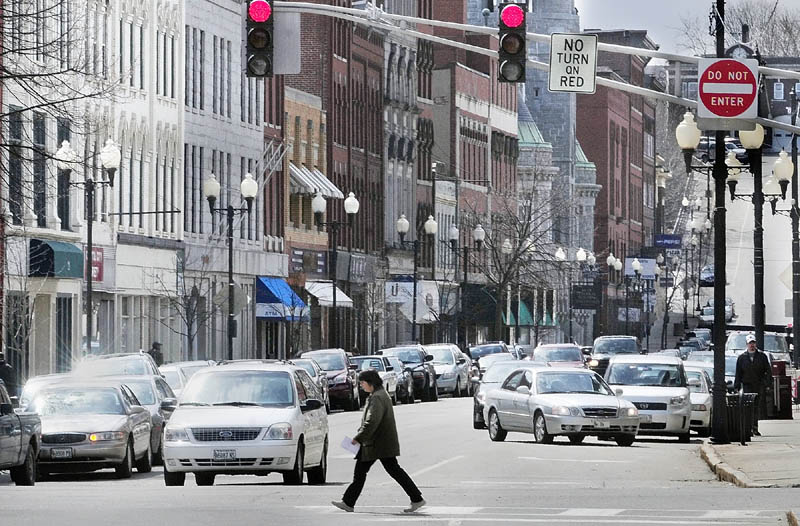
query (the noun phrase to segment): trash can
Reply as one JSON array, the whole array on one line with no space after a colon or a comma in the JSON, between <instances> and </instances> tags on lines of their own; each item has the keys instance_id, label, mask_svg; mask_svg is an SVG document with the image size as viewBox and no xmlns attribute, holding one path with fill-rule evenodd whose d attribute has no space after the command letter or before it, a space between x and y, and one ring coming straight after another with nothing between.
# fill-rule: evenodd
<instances>
[{"instance_id":1,"label":"trash can","mask_svg":"<svg viewBox=\"0 0 800 526\"><path fill-rule=\"evenodd\" d=\"M727 394L726 399L728 438L738 441L743 445L751 439L754 418L756 406L755 401L757 394L751 393Z\"/></svg>"}]
</instances>

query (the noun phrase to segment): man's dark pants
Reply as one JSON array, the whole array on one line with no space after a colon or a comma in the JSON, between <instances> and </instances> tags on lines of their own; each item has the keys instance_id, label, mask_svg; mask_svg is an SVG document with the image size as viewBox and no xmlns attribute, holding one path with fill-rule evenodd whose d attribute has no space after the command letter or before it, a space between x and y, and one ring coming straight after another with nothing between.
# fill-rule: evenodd
<instances>
[{"instance_id":1,"label":"man's dark pants","mask_svg":"<svg viewBox=\"0 0 800 526\"><path fill-rule=\"evenodd\" d=\"M760 419L766 418L766 394L764 386L753 384L743 384L743 391L746 393L756 393L757 395L755 402L756 405L754 414L752 431L758 431L758 423Z\"/></svg>"},{"instance_id":2,"label":"man's dark pants","mask_svg":"<svg viewBox=\"0 0 800 526\"><path fill-rule=\"evenodd\" d=\"M379 459L387 473L397 482L398 482L407 494L412 502L419 502L422 498L421 493L408 474L399 465L396 457L389 457ZM354 506L364 486L367 474L376 460L361 461L359 452L354 470L354 476L353 481L346 490L343 497L343 502L349 506Z\"/></svg>"}]
</instances>

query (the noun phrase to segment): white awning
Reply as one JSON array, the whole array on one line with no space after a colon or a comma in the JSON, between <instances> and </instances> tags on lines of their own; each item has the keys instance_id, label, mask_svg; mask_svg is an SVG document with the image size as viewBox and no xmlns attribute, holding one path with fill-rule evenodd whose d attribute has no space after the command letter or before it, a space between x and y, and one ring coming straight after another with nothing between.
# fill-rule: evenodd
<instances>
[{"instance_id":1,"label":"white awning","mask_svg":"<svg viewBox=\"0 0 800 526\"><path fill-rule=\"evenodd\" d=\"M320 306L329 307L333 307L333 284L330 282L307 281L304 288L312 295L317 298ZM345 294L342 290L336 287L336 303L337 307L353 308L353 300Z\"/></svg>"},{"instance_id":2,"label":"white awning","mask_svg":"<svg viewBox=\"0 0 800 526\"><path fill-rule=\"evenodd\" d=\"M417 281L417 310L416 314L418 324L426 324L435 323L439 320L441 305L439 285L436 281L421 280ZM409 321L413 321L413 305L412 301L413 291L413 282L407 281L386 281L386 304L398 303L400 313Z\"/></svg>"},{"instance_id":3,"label":"white awning","mask_svg":"<svg viewBox=\"0 0 800 526\"><path fill-rule=\"evenodd\" d=\"M315 194L319 191L325 197L343 199L345 195L323 174L318 170L310 170L303 165L298 166L291 162L289 163L290 173L290 185L292 193Z\"/></svg>"}]
</instances>

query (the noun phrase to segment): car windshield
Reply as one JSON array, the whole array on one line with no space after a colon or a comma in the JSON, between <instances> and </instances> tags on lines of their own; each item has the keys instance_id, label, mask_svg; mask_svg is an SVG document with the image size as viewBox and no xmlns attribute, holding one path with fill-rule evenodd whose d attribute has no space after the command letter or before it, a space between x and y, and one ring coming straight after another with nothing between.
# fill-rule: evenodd
<instances>
[{"instance_id":1,"label":"car windshield","mask_svg":"<svg viewBox=\"0 0 800 526\"><path fill-rule=\"evenodd\" d=\"M383 350L383 355L388 356L394 356L405 364L409 364L422 363L422 359L419 350L415 347L400 347Z\"/></svg>"},{"instance_id":2,"label":"car windshield","mask_svg":"<svg viewBox=\"0 0 800 526\"><path fill-rule=\"evenodd\" d=\"M708 363L713 363L714 359L714 355L713 352L701 351L693 351L688 354L687 360L692 361L696 361Z\"/></svg>"},{"instance_id":3,"label":"car windshield","mask_svg":"<svg viewBox=\"0 0 800 526\"><path fill-rule=\"evenodd\" d=\"M57 376L55 377L37 379L35 378L30 380L26 383L20 396L20 406L25 407L35 396L39 392L45 388L50 384L65 380L63 376Z\"/></svg>"},{"instance_id":4,"label":"car windshield","mask_svg":"<svg viewBox=\"0 0 800 526\"><path fill-rule=\"evenodd\" d=\"M351 360L358 365L359 370L363 371L372 369L378 371L385 371L382 359L376 358L352 358Z\"/></svg>"},{"instance_id":5,"label":"car windshield","mask_svg":"<svg viewBox=\"0 0 800 526\"><path fill-rule=\"evenodd\" d=\"M507 377L509 373L519 368L519 362L505 362L501 361L493 364L487 369L482 379L483 383L498 383L503 381Z\"/></svg>"},{"instance_id":6,"label":"car windshield","mask_svg":"<svg viewBox=\"0 0 800 526\"><path fill-rule=\"evenodd\" d=\"M686 373L687 380L697 379L701 384L696 386L688 385L690 392L703 393L708 392L707 388L703 379L703 373L699 371L693 371L687 370Z\"/></svg>"},{"instance_id":7,"label":"car windshield","mask_svg":"<svg viewBox=\"0 0 800 526\"><path fill-rule=\"evenodd\" d=\"M129 357L123 357L104 359L90 359L79 363L74 370L76 374L99 376L113 376L144 375L148 374L143 357L137 356L131 356Z\"/></svg>"},{"instance_id":8,"label":"car windshield","mask_svg":"<svg viewBox=\"0 0 800 526\"><path fill-rule=\"evenodd\" d=\"M283 371L222 371L217 370L194 377L181 394L180 405L232 405L289 406L294 404L294 389L288 373Z\"/></svg>"},{"instance_id":9,"label":"car windshield","mask_svg":"<svg viewBox=\"0 0 800 526\"><path fill-rule=\"evenodd\" d=\"M778 353L785 353L789 351L784 337L774 334L764 334L764 350L766 351ZM726 350L732 350L747 349L746 338L748 333L737 333L729 336L726 345Z\"/></svg>"},{"instance_id":10,"label":"car windshield","mask_svg":"<svg viewBox=\"0 0 800 526\"><path fill-rule=\"evenodd\" d=\"M600 377L593 373L589 372L577 372L573 373L565 372L542 372L537 375L536 384L537 393L541 394L562 393L593 393L614 396L613 392L607 387Z\"/></svg>"},{"instance_id":11,"label":"car windshield","mask_svg":"<svg viewBox=\"0 0 800 526\"><path fill-rule=\"evenodd\" d=\"M433 356L433 362L437 364L451 364L451 365L455 363L454 355L452 350L448 348L444 348L428 347L427 352Z\"/></svg>"},{"instance_id":12,"label":"car windshield","mask_svg":"<svg viewBox=\"0 0 800 526\"><path fill-rule=\"evenodd\" d=\"M612 339L603 339L595 342L592 352L594 354L638 354L639 350L636 340L628 338L614 338Z\"/></svg>"},{"instance_id":13,"label":"car windshield","mask_svg":"<svg viewBox=\"0 0 800 526\"><path fill-rule=\"evenodd\" d=\"M113 414L120 415L125 414L125 408L116 390L112 388L88 388L81 386L76 388L45 390L34 397L29 410L43 416L61 416L95 414Z\"/></svg>"},{"instance_id":14,"label":"car windshield","mask_svg":"<svg viewBox=\"0 0 800 526\"><path fill-rule=\"evenodd\" d=\"M487 355L499 353L503 353L507 352L505 347L502 345L483 345L470 348L470 354L473 359L478 359L482 357Z\"/></svg>"},{"instance_id":15,"label":"car windshield","mask_svg":"<svg viewBox=\"0 0 800 526\"><path fill-rule=\"evenodd\" d=\"M327 371L343 370L348 368L341 353L337 352L335 353L316 353L306 356L315 360L322 370Z\"/></svg>"},{"instance_id":16,"label":"car windshield","mask_svg":"<svg viewBox=\"0 0 800 526\"><path fill-rule=\"evenodd\" d=\"M681 373L679 365L669 364L629 363L617 363L610 366L607 377L610 384L653 386L685 387L685 377Z\"/></svg>"},{"instance_id":17,"label":"car windshield","mask_svg":"<svg viewBox=\"0 0 800 526\"><path fill-rule=\"evenodd\" d=\"M570 346L566 346L562 347L553 347L537 348L534 352L534 357L537 361L556 362L572 362L583 361L583 357L579 348Z\"/></svg>"},{"instance_id":18,"label":"car windshield","mask_svg":"<svg viewBox=\"0 0 800 526\"><path fill-rule=\"evenodd\" d=\"M312 378L316 377L316 370L311 362L307 360L297 360L292 363L304 369Z\"/></svg>"},{"instance_id":19,"label":"car windshield","mask_svg":"<svg viewBox=\"0 0 800 526\"><path fill-rule=\"evenodd\" d=\"M163 370L161 372L169 386L174 390L182 387L180 375L177 370L171 369Z\"/></svg>"},{"instance_id":20,"label":"car windshield","mask_svg":"<svg viewBox=\"0 0 800 526\"><path fill-rule=\"evenodd\" d=\"M151 381L123 381L134 393L139 402L143 405L152 405L156 404L155 394Z\"/></svg>"}]
</instances>

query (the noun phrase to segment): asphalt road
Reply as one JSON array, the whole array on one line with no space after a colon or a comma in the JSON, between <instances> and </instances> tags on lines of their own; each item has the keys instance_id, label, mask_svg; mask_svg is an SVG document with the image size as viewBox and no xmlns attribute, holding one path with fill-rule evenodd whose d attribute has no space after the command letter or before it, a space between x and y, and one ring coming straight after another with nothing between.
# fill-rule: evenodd
<instances>
[{"instance_id":1,"label":"asphalt road","mask_svg":"<svg viewBox=\"0 0 800 526\"><path fill-rule=\"evenodd\" d=\"M430 506L414 516L401 512L408 501L401 489L376 465L353 515L332 508L328 502L339 499L351 476L353 461L345 451L334 445L329 454L328 484L324 486L282 486L280 476L218 476L215 487L197 487L191 475L183 488L165 488L160 468L128 480L116 480L111 470L91 474L53 476L31 488L14 487L6 473L0 475L0 515L3 524L23 525L150 524L190 525L267 524L341 524L395 522L418 524L505 524L528 523L561 524L680 524L684 525L725 524L785 524L785 514L796 495L796 490L746 490L716 481L698 455L699 439L680 445L676 439L642 439L628 449L590 439L578 447L560 439L551 445L534 444L530 435L510 433L505 443L491 443L486 431L471 429L471 399L442 399L438 402L396 407L402 450L400 462L420 487ZM337 445L357 428L361 413L334 413L330 418L330 444Z\"/></svg>"}]
</instances>

